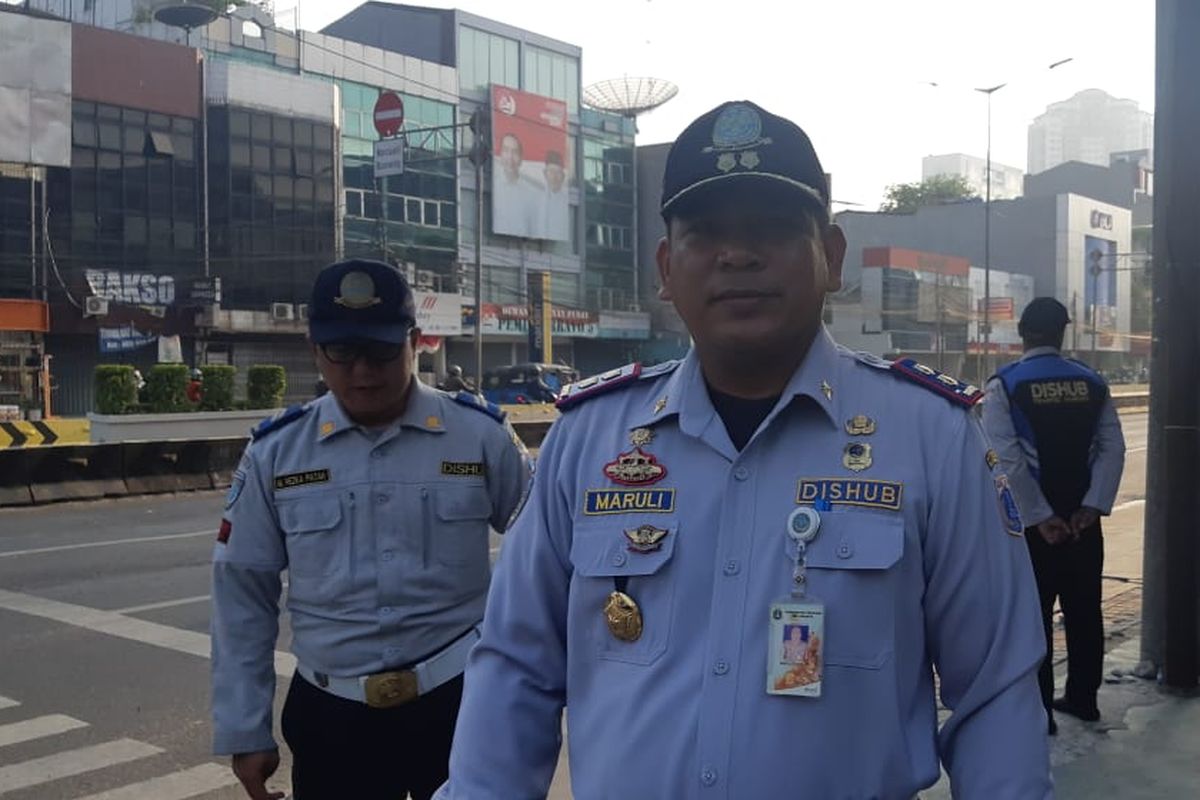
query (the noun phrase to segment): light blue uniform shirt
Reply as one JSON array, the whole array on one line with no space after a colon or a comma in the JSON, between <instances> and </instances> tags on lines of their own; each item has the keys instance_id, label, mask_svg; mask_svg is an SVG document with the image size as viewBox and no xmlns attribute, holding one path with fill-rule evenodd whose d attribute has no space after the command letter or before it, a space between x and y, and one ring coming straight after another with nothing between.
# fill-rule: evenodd
<instances>
[{"instance_id":1,"label":"light blue uniform shirt","mask_svg":"<svg viewBox=\"0 0 1200 800\"><path fill-rule=\"evenodd\" d=\"M841 350L822 331L774 409L742 452L736 451L710 402L694 351L679 366L595 397L564 413L540 451L533 492L504 545L489 596L481 640L470 656L448 783L438 796L458 800L518 800L545 797L560 746L560 715L566 706L572 788L576 799L908 798L936 781L944 762L958 797L1001 800L1051 797L1045 716L1035 678L1045 643L1026 545L1003 524L996 482L976 418L965 409ZM864 502L863 506L834 501L807 553L808 599L826 605L823 697L810 699L766 694L769 606L789 596L794 565L784 526L805 480L846 479L839 497ZM605 475L604 466L632 449L631 432L643 426L654 436L642 449L668 471L651 489L672 491L674 496L616 500L644 510L603 515L614 503L588 490L620 488ZM645 632L632 643L610 634L602 609L619 575L642 610ZM645 524L669 531L656 552L630 550L625 532ZM870 444L870 465L856 472L843 463L851 442ZM874 434L850 436L846 422L860 413L876 423ZM941 701L954 712L938 732L933 669L940 677Z\"/></svg>"},{"instance_id":2,"label":"light blue uniform shirt","mask_svg":"<svg viewBox=\"0 0 1200 800\"><path fill-rule=\"evenodd\" d=\"M305 415L251 442L241 462L223 516L229 528L214 552L212 632L214 748L217 755L272 749L272 707L275 685L273 650L277 639L281 570L288 570L287 607L291 615L293 653L309 669L335 676L356 677L414 663L440 650L481 621L490 577L488 527L504 530L528 486L529 472L524 452L507 425L415 380L404 416L385 431L365 432L348 418L331 393L313 401Z\"/></svg>"}]
</instances>

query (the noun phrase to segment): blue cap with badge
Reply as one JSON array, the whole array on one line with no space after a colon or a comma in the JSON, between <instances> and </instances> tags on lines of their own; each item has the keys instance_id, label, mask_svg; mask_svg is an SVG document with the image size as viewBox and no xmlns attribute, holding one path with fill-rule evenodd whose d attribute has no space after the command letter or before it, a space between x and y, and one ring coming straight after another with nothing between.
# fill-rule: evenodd
<instances>
[{"instance_id":1,"label":"blue cap with badge","mask_svg":"<svg viewBox=\"0 0 1200 800\"><path fill-rule=\"evenodd\" d=\"M765 188L771 187L795 194L813 207L827 211L829 204L828 180L808 135L793 122L770 113L747 100L723 103L692 122L675 141L667 156L663 182L661 213L667 219L706 197L715 189L726 188L736 182L752 182Z\"/></svg>"},{"instance_id":2,"label":"blue cap with badge","mask_svg":"<svg viewBox=\"0 0 1200 800\"><path fill-rule=\"evenodd\" d=\"M358 340L402 343L416 323L415 304L413 294L403 274L387 263L361 259L351 259L329 265L320 272L315 280L309 307L309 331L311 340L317 344Z\"/></svg>"}]
</instances>

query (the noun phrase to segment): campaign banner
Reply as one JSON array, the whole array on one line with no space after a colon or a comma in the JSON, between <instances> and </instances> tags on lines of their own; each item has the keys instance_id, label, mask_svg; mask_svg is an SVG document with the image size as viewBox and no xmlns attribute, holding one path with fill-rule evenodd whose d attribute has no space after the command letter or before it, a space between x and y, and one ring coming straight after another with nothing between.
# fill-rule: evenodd
<instances>
[{"instance_id":1,"label":"campaign banner","mask_svg":"<svg viewBox=\"0 0 1200 800\"><path fill-rule=\"evenodd\" d=\"M158 342L157 334L139 331L131 324L113 328L106 328L102 327L98 329L99 352L103 354L126 352L135 350Z\"/></svg>"},{"instance_id":2,"label":"campaign banner","mask_svg":"<svg viewBox=\"0 0 1200 800\"><path fill-rule=\"evenodd\" d=\"M483 303L482 328L483 335L505 335L528 336L529 309L526 304L499 304ZM595 312L552 305L551 310L551 335L578 338L599 338L599 315ZM473 307L465 304L462 308L462 324L464 333L473 333L475 324Z\"/></svg>"},{"instance_id":3,"label":"campaign banner","mask_svg":"<svg viewBox=\"0 0 1200 800\"><path fill-rule=\"evenodd\" d=\"M567 132L567 108L565 102L493 84L491 95L493 233L527 238L566 241L570 240L570 222L567 178L571 168Z\"/></svg>"}]
</instances>

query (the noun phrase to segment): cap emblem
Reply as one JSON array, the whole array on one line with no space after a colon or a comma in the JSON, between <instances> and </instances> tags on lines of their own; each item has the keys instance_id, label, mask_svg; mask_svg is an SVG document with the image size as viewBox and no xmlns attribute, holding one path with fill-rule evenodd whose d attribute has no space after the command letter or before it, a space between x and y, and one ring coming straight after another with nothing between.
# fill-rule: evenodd
<instances>
[{"instance_id":1,"label":"cap emblem","mask_svg":"<svg viewBox=\"0 0 1200 800\"><path fill-rule=\"evenodd\" d=\"M720 154L717 161L717 168L722 172L728 172L736 166L737 160L733 153L726 152Z\"/></svg>"},{"instance_id":2,"label":"cap emblem","mask_svg":"<svg viewBox=\"0 0 1200 800\"><path fill-rule=\"evenodd\" d=\"M738 149L755 145L761 141L762 123L760 115L752 108L747 105L738 103L729 106L720 113L714 124L712 135L713 149Z\"/></svg>"},{"instance_id":3,"label":"cap emblem","mask_svg":"<svg viewBox=\"0 0 1200 800\"><path fill-rule=\"evenodd\" d=\"M383 302L376 294L376 289L373 279L368 273L360 271L352 271L343 276L339 285L340 295L334 299L334 303L350 309L364 309Z\"/></svg>"}]
</instances>

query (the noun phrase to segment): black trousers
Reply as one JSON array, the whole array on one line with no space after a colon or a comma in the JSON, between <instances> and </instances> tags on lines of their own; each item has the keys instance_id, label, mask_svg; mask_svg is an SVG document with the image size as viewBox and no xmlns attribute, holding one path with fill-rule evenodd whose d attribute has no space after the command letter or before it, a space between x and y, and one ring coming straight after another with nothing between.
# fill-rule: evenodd
<instances>
[{"instance_id":1,"label":"black trousers","mask_svg":"<svg viewBox=\"0 0 1200 800\"><path fill-rule=\"evenodd\" d=\"M293 756L292 779L295 800L345 800L349 798L401 800L410 795L413 800L428 800L448 776L448 758L463 687L461 676L404 705L382 710L329 694L295 674L282 712L281 729Z\"/></svg>"},{"instance_id":2,"label":"black trousers","mask_svg":"<svg viewBox=\"0 0 1200 800\"><path fill-rule=\"evenodd\" d=\"M1059 599L1063 613L1068 655L1068 675L1065 696L1072 705L1087 709L1094 708L1102 677L1104 634L1101 607L1101 578L1103 563L1103 543L1100 522L1083 531L1077 541L1051 546L1041 537L1036 528L1027 528L1025 534L1037 583L1045 632L1047 654L1039 672L1039 684L1044 704L1050 710L1054 690L1052 614L1055 600Z\"/></svg>"}]
</instances>

